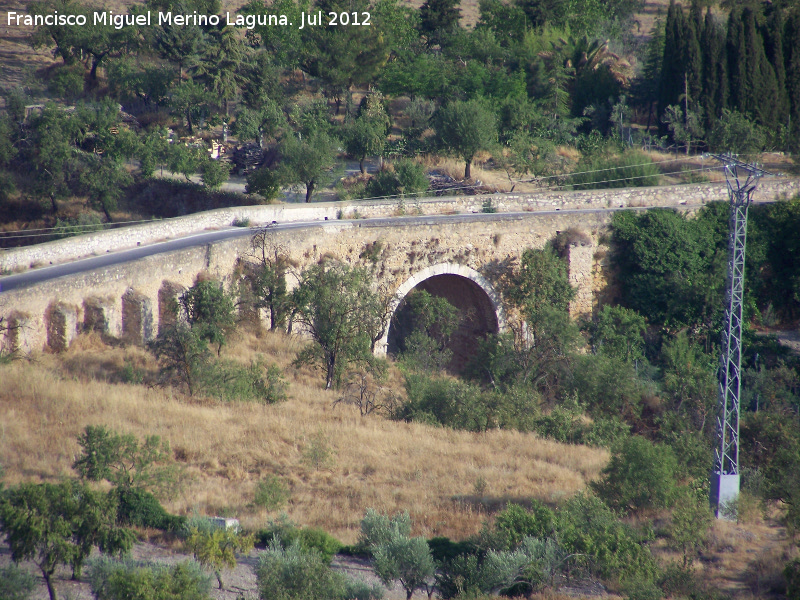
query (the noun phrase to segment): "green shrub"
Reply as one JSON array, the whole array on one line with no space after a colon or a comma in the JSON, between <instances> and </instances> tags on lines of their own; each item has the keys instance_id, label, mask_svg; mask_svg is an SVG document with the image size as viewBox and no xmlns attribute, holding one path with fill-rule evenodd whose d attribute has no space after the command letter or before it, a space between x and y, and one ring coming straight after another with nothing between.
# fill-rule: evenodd
<instances>
[{"instance_id":1,"label":"green shrub","mask_svg":"<svg viewBox=\"0 0 800 600\"><path fill-rule=\"evenodd\" d=\"M548 413L537 416L535 420L534 431L542 437L565 443L580 443L584 436L585 427L581 419L582 413L580 406L574 403L566 403L556 406Z\"/></svg>"},{"instance_id":2,"label":"green shrub","mask_svg":"<svg viewBox=\"0 0 800 600\"><path fill-rule=\"evenodd\" d=\"M391 517L368 507L360 525L361 531L358 544L363 548L368 549L380 544L387 543L393 534L397 533L406 536L410 536L411 528L410 516L407 511L401 513L399 512Z\"/></svg>"},{"instance_id":3,"label":"green shrub","mask_svg":"<svg viewBox=\"0 0 800 600\"><path fill-rule=\"evenodd\" d=\"M630 435L630 426L617 417L600 417L595 420L586 432L582 442L588 445L609 448L623 441L626 437Z\"/></svg>"},{"instance_id":4,"label":"green shrub","mask_svg":"<svg viewBox=\"0 0 800 600\"><path fill-rule=\"evenodd\" d=\"M646 153L630 150L618 156L593 158L578 163L577 172L570 179L574 189L594 189L632 187L654 186L659 184L660 180L658 169Z\"/></svg>"},{"instance_id":5,"label":"green shrub","mask_svg":"<svg viewBox=\"0 0 800 600\"><path fill-rule=\"evenodd\" d=\"M621 358L598 354L577 357L571 376L567 383L569 393L576 394L591 415L595 417L620 418L630 422L635 420L640 416L642 408L642 397L648 390L637 375L634 366Z\"/></svg>"},{"instance_id":6,"label":"green shrub","mask_svg":"<svg viewBox=\"0 0 800 600\"><path fill-rule=\"evenodd\" d=\"M406 420L435 424L472 431L484 431L487 426L486 404L483 400L483 395L479 387L456 379L445 377L435 377L413 373L406 376L406 389L409 401L404 405L400 417Z\"/></svg>"},{"instance_id":7,"label":"green shrub","mask_svg":"<svg viewBox=\"0 0 800 600\"><path fill-rule=\"evenodd\" d=\"M656 584L651 581L634 581L625 586L625 593L627 600L661 600L663 597L663 592Z\"/></svg>"},{"instance_id":8,"label":"green shrub","mask_svg":"<svg viewBox=\"0 0 800 600\"><path fill-rule=\"evenodd\" d=\"M103 227L100 216L93 213L82 213L76 218L66 217L64 220L57 218L52 234L56 239L62 239L68 237L90 233L101 230Z\"/></svg>"},{"instance_id":9,"label":"green shrub","mask_svg":"<svg viewBox=\"0 0 800 600\"><path fill-rule=\"evenodd\" d=\"M36 585L36 580L29 572L20 569L16 564L12 563L4 567L0 567L0 600L27 600Z\"/></svg>"},{"instance_id":10,"label":"green shrub","mask_svg":"<svg viewBox=\"0 0 800 600\"><path fill-rule=\"evenodd\" d=\"M452 560L459 556L475 553L476 549L475 545L471 542L467 541L455 542L446 537L435 537L428 540L428 544L434 559L437 563L441 563Z\"/></svg>"},{"instance_id":11,"label":"green shrub","mask_svg":"<svg viewBox=\"0 0 800 600\"><path fill-rule=\"evenodd\" d=\"M119 500L117 517L119 524L140 527L147 527L167 531L179 531L186 521L186 517L171 515L165 510L154 495L146 491L136 488L116 488Z\"/></svg>"},{"instance_id":12,"label":"green shrub","mask_svg":"<svg viewBox=\"0 0 800 600\"><path fill-rule=\"evenodd\" d=\"M258 506L270 510L274 510L283 506L289 498L290 493L282 479L275 475L269 475L256 484L254 503Z\"/></svg>"},{"instance_id":13,"label":"green shrub","mask_svg":"<svg viewBox=\"0 0 800 600\"><path fill-rule=\"evenodd\" d=\"M787 596L788 600L800 600L800 559L795 559L787 564L783 572L783 574L787 582Z\"/></svg>"},{"instance_id":14,"label":"green shrub","mask_svg":"<svg viewBox=\"0 0 800 600\"><path fill-rule=\"evenodd\" d=\"M343 547L340 541L321 529L305 527L300 528L283 516L278 520L270 523L268 527L260 531L256 535L258 544L269 548L274 542L284 549L288 549L295 544L301 552L317 554L326 564L330 564L333 558Z\"/></svg>"},{"instance_id":15,"label":"green shrub","mask_svg":"<svg viewBox=\"0 0 800 600\"><path fill-rule=\"evenodd\" d=\"M228 163L220 160L206 160L202 167L202 179L203 183L208 189L215 190L219 189L228 179L230 174L230 168Z\"/></svg>"},{"instance_id":16,"label":"green shrub","mask_svg":"<svg viewBox=\"0 0 800 600\"><path fill-rule=\"evenodd\" d=\"M256 571L259 593L261 600L347 600L354 597L364 600L379 599L382 595L382 590L364 583L351 580L346 576L331 569L320 554L316 550L309 551L303 550L298 543L293 543L285 548L277 540L273 540L265 551L260 556Z\"/></svg>"},{"instance_id":17,"label":"green shrub","mask_svg":"<svg viewBox=\"0 0 800 600\"><path fill-rule=\"evenodd\" d=\"M587 567L595 574L605 578L615 577L624 580L652 581L657 573L656 563L648 548L634 530L620 521L611 509L597 497L580 493L569 500L557 511L557 532L562 545L569 553L581 554Z\"/></svg>"},{"instance_id":18,"label":"green shrub","mask_svg":"<svg viewBox=\"0 0 800 600\"><path fill-rule=\"evenodd\" d=\"M411 160L402 160L394 162L392 168L382 170L375 174L366 186L363 193L365 197L372 198L377 197L415 195L428 190L429 182L423 166Z\"/></svg>"},{"instance_id":19,"label":"green shrub","mask_svg":"<svg viewBox=\"0 0 800 600\"><path fill-rule=\"evenodd\" d=\"M285 381L279 368L275 365L266 366L259 359L246 366L232 361L222 360L205 364L200 376L200 387L203 392L224 401L255 401L267 404L272 404L286 400L286 389L288 385Z\"/></svg>"},{"instance_id":20,"label":"green shrub","mask_svg":"<svg viewBox=\"0 0 800 600\"><path fill-rule=\"evenodd\" d=\"M539 501L533 498L531 509L527 510L516 504L509 503L507 508L496 515L494 527L503 542L503 547L494 549L512 550L516 548L522 541L526 537L544 538L552 535L555 528L555 515L552 510Z\"/></svg>"},{"instance_id":21,"label":"green shrub","mask_svg":"<svg viewBox=\"0 0 800 600\"><path fill-rule=\"evenodd\" d=\"M97 600L210 600L211 579L209 575L205 574L199 564L193 561L186 561L173 565L141 563L127 561L123 562L109 559L98 559L90 563L89 572L89 581L91 589Z\"/></svg>"},{"instance_id":22,"label":"green shrub","mask_svg":"<svg viewBox=\"0 0 800 600\"><path fill-rule=\"evenodd\" d=\"M54 68L50 75L50 79L48 83L48 88L51 93L56 96L68 100L72 100L81 95L84 89L84 81L85 71L82 65L78 64L72 65L59 65Z\"/></svg>"},{"instance_id":23,"label":"green shrub","mask_svg":"<svg viewBox=\"0 0 800 600\"><path fill-rule=\"evenodd\" d=\"M662 445L657 445L640 436L631 436L623 441L613 453L611 460L602 473L602 479L592 485L598 495L612 507L620 510L639 509L649 507L669 507L675 501L677 462L670 447Z\"/></svg>"}]
</instances>

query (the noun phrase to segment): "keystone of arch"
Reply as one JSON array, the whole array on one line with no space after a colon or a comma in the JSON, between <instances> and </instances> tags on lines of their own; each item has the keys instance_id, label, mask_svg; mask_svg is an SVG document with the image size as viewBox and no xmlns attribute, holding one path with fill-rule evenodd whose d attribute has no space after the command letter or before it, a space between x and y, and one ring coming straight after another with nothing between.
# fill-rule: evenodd
<instances>
[{"instance_id":1,"label":"keystone of arch","mask_svg":"<svg viewBox=\"0 0 800 600\"><path fill-rule=\"evenodd\" d=\"M489 299L496 317L499 332L504 332L506 328L506 321L500 297L490 282L477 271L467 266L456 263L440 263L426 267L414 274L402 284L398 288L393 297L390 304L390 320L407 294L419 284L432 277L440 275L454 275L463 277L470 280L481 288ZM387 322L384 334L375 346L375 355L386 355L388 346L389 325Z\"/></svg>"}]
</instances>

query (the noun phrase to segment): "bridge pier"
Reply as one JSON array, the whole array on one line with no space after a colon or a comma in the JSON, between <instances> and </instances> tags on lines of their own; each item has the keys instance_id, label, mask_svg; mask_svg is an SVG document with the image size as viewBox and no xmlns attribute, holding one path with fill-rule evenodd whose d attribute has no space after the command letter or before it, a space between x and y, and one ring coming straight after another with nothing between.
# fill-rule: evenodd
<instances>
[{"instance_id":1,"label":"bridge pier","mask_svg":"<svg viewBox=\"0 0 800 600\"><path fill-rule=\"evenodd\" d=\"M78 312L78 307L58 302L54 302L49 305L45 315L45 319L47 338L47 348L52 352L62 352L66 350L78 334L79 323Z\"/></svg>"},{"instance_id":2,"label":"bridge pier","mask_svg":"<svg viewBox=\"0 0 800 600\"><path fill-rule=\"evenodd\" d=\"M0 344L0 349L4 353L10 354L21 353L27 353L31 351L32 347L27 335L27 331L31 326L31 318L29 315L15 311L10 313L5 321L5 329L2 342Z\"/></svg>"},{"instance_id":3,"label":"bridge pier","mask_svg":"<svg viewBox=\"0 0 800 600\"><path fill-rule=\"evenodd\" d=\"M179 296L186 290L185 286L165 279L158 291L158 335L162 334L166 327L176 325L178 319L179 309Z\"/></svg>"},{"instance_id":4,"label":"bridge pier","mask_svg":"<svg viewBox=\"0 0 800 600\"><path fill-rule=\"evenodd\" d=\"M106 298L92 297L85 300L83 304L83 330L87 332L96 332L102 335L107 335L119 337L121 330L121 318L117 307L116 302L113 298Z\"/></svg>"},{"instance_id":5,"label":"bridge pier","mask_svg":"<svg viewBox=\"0 0 800 600\"><path fill-rule=\"evenodd\" d=\"M152 303L150 298L132 288L128 289L122 297L122 337L128 344L143 345L152 340L154 329Z\"/></svg>"},{"instance_id":6,"label":"bridge pier","mask_svg":"<svg viewBox=\"0 0 800 600\"><path fill-rule=\"evenodd\" d=\"M581 244L571 245L567 248L566 256L568 267L568 276L569 282L576 291L575 297L569 306L569 313L571 318L592 317L594 292L593 287L594 256L595 248L592 243Z\"/></svg>"}]
</instances>

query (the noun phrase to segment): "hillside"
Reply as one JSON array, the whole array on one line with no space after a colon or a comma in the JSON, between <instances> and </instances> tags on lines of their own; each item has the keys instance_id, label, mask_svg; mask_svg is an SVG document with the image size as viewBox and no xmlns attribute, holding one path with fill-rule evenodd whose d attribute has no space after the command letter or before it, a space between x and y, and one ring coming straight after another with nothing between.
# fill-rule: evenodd
<instances>
[{"instance_id":1,"label":"hillside","mask_svg":"<svg viewBox=\"0 0 800 600\"><path fill-rule=\"evenodd\" d=\"M176 458L185 468L186 482L177 496L164 504L172 512L234 515L250 528L262 527L269 515L250 506L257 480L274 473L286 480L292 495L285 513L299 523L323 528L347 543L356 542L359 521L368 506L391 512L408 509L420 535L462 538L477 532L487 515L510 501L523 502L532 496L550 504L575 493L596 477L608 458L606 450L566 445L511 431L494 431L478 434L389 421L377 416L360 417L355 408L331 405L337 394L320 390L321 376L309 371L296 372L288 366L301 342L295 338L245 337L229 353L245 361L259 353L280 365L291 382L290 400L280 405L224 404L181 396L172 390L119 383L126 362L146 371L155 367L148 354L133 348L107 348L94 337L84 338L61 357L46 355L2 367L3 386L0 392L0 421L5 423L0 459L6 470L6 483L74 476L70 466L79 450L75 437L88 425L102 425L139 436L158 435L169 441ZM312 458L328 454L322 462Z\"/></svg>"},{"instance_id":2,"label":"hillside","mask_svg":"<svg viewBox=\"0 0 800 600\"><path fill-rule=\"evenodd\" d=\"M359 522L366 508L373 507L385 512L410 511L415 534L463 539L479 532L483 523L510 501L525 505L534 498L554 507L585 487L608 462L608 451L579 445L567 445L512 431L491 431L480 434L387 420L380 416L361 417L353 406L331 406L337 395L322 390L320 374L289 366L302 340L277 334L257 336L244 332L225 355L245 362L258 354L279 365L290 383L288 401L275 405L229 403L185 396L171 389L121 382L124 378L147 381L155 374L154 360L140 348L109 347L93 335L83 336L63 355L42 355L0 366L0 420L3 424L0 454L6 486L25 481L54 481L75 475L70 466L80 450L75 439L87 425L102 425L140 437L156 434L169 441L175 458L184 469L184 483L165 507L174 513L235 516L249 529L257 530L279 515L252 506L256 483L268 475L278 475L290 488L290 499L282 511L297 524L322 528L348 544L357 541ZM705 585L737 598L766 597L782 585L776 566L791 558L785 530L752 506L743 513L740 525L716 521L694 572ZM214 592L214 598L235 598L238 592L254 593L257 549L226 578L231 584L227 592ZM153 543L136 544L135 558L171 562L181 559L180 546L156 535ZM69 571L62 569L59 588L76 599L90 598L87 583L67 582ZM638 516L634 522L663 532L670 519L659 511ZM604 587L586 580L570 591L578 597L609 596ZM664 565L680 558L663 540L656 540L651 549ZM337 567L365 577L371 573L363 563L340 557ZM5 544L0 549L0 567L9 561ZM405 597L399 589L388 594L388 600ZM47 598L43 583L33 598ZM389 385L402 386L397 372Z\"/></svg>"}]
</instances>

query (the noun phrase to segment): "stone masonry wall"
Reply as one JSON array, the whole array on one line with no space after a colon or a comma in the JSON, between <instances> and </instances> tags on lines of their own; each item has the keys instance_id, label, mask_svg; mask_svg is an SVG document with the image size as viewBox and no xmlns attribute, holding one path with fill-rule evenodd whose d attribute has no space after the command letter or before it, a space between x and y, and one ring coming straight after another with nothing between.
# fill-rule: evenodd
<instances>
[{"instance_id":1,"label":"stone masonry wall","mask_svg":"<svg viewBox=\"0 0 800 600\"><path fill-rule=\"evenodd\" d=\"M156 241L189 235L203 230L230 227L234 221L249 220L252 225L261 225L276 221L280 223L395 216L401 214L435 214L480 213L484 202L490 200L498 212L539 211L633 207L701 205L709 202L727 199L727 188L723 183L600 190L504 194L485 196L459 196L397 200L386 200L252 206L213 210L183 217L160 220L141 225L99 232L23 248L0 251L0 272L17 272L35 267L66 262L79 258L148 244ZM757 201L771 201L780 196L790 196L800 192L800 179L766 179L761 182L756 197Z\"/></svg>"},{"instance_id":2,"label":"stone masonry wall","mask_svg":"<svg viewBox=\"0 0 800 600\"><path fill-rule=\"evenodd\" d=\"M478 220L445 224L421 218L390 226L361 221L346 222L332 221L303 229L275 230L272 242L285 248L300 269L327 256L370 268L375 274L376 284L394 292L414 274L432 265L451 263L469 266L491 283L497 281L504 269L511 268L526 247L540 248L558 232L572 228L579 229L595 240L610 221L611 212L555 212L485 215ZM155 335L160 324L159 301L194 283L200 273L231 285L238 261L248 259L249 239L244 238L157 255L121 265L54 280L26 288L4 292L0 297L0 316L23 310L31 317L25 335L27 346L35 350L68 344L73 330L83 327L95 328L105 320L97 311L99 306L107 306L112 321L122 315L123 324L107 334L129 336L138 344ZM570 249L570 278L579 288L580 308L573 309L583 313L591 310L593 245ZM56 301L61 306L68 306L75 314L64 337L56 339L63 329L61 315L53 321L51 341L48 345L47 310ZM134 298L142 307L150 299L145 312L137 312L135 323L130 320L128 302ZM85 303L86 298L104 298L102 305L96 302Z\"/></svg>"}]
</instances>

